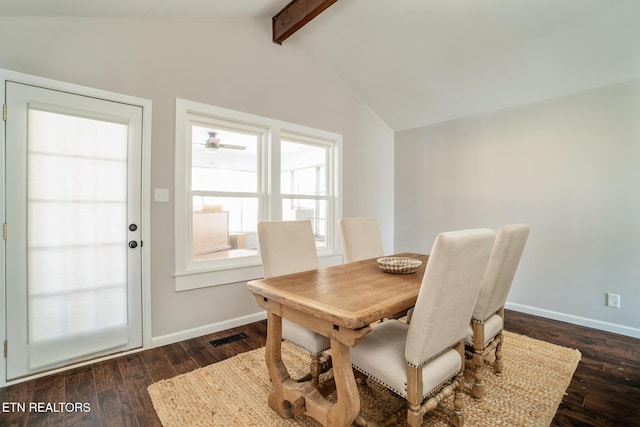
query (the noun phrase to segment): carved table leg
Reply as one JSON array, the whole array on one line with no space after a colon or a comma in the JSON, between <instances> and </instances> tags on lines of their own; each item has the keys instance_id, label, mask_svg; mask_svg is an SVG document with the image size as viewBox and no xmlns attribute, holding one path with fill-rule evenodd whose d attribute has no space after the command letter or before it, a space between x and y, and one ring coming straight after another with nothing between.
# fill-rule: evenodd
<instances>
[{"instance_id":1,"label":"carved table leg","mask_svg":"<svg viewBox=\"0 0 640 427\"><path fill-rule=\"evenodd\" d=\"M295 381L291 378L283 361L281 351L282 329L282 320L280 307L276 305L275 309L268 309L266 350L265 357L268 371L272 382L273 390L268 398L268 405L283 418L291 418L303 413L315 419L325 426L350 426L357 417L360 410L360 401L355 378L352 368L349 350L350 346L335 339L331 339L331 361L337 401L333 403L327 400L323 395L326 391L323 386L314 385L312 381ZM343 331L332 326L331 332L336 334L349 343L369 332L371 328L363 328L355 333L351 330Z\"/></svg>"},{"instance_id":2,"label":"carved table leg","mask_svg":"<svg viewBox=\"0 0 640 427\"><path fill-rule=\"evenodd\" d=\"M283 383L290 378L289 374L282 360L281 355L282 327L282 318L272 312L268 312L267 325L267 335L265 359L269 374L272 381L273 390L268 399L268 405L283 418L289 418L293 417L293 409L290 403L285 400L285 393L283 387Z\"/></svg>"},{"instance_id":3,"label":"carved table leg","mask_svg":"<svg viewBox=\"0 0 640 427\"><path fill-rule=\"evenodd\" d=\"M351 365L349 347L333 339L331 341L331 351L333 363L333 370L337 399L335 403L331 403L323 398L310 396L305 401L305 413L318 421L325 426L350 426L357 417L360 409L360 402L355 379Z\"/></svg>"},{"instance_id":4,"label":"carved table leg","mask_svg":"<svg viewBox=\"0 0 640 427\"><path fill-rule=\"evenodd\" d=\"M333 371L335 380L337 396L337 400L334 406L329 412L327 417L328 425L337 426L349 426L358 416L360 409L360 401L354 374L352 368L350 356L349 347L335 340L331 340L331 351L333 362Z\"/></svg>"}]
</instances>

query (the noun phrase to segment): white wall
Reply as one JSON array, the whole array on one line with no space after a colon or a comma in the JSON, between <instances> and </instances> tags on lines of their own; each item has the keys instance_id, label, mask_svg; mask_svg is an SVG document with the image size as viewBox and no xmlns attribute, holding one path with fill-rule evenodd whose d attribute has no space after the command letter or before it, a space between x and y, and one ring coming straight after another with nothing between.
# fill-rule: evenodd
<instances>
[{"instance_id":1,"label":"white wall","mask_svg":"<svg viewBox=\"0 0 640 427\"><path fill-rule=\"evenodd\" d=\"M522 222L531 224L531 233L508 300L511 308L584 325L640 337L640 80L600 88L517 108L396 133L395 186L396 190L395 223L395 246L397 251L429 251L437 233L446 230L481 226L498 227L504 224ZM621 294L621 309L605 307L606 292Z\"/></svg>"},{"instance_id":2,"label":"white wall","mask_svg":"<svg viewBox=\"0 0 640 427\"><path fill-rule=\"evenodd\" d=\"M175 98L182 98L322 129L342 134L344 147L344 216L369 215L379 217L386 250L391 252L393 243L393 132L337 78L332 71L310 54L293 38L279 46L271 42L271 21L220 19L126 19L0 18L0 68L149 99L153 102L151 187L168 188L173 196ZM243 283L232 284L176 293L174 281L174 207L171 203L151 203L151 242L152 334L158 342L184 337L184 331L194 334L226 326L228 321L261 312Z\"/></svg>"}]
</instances>

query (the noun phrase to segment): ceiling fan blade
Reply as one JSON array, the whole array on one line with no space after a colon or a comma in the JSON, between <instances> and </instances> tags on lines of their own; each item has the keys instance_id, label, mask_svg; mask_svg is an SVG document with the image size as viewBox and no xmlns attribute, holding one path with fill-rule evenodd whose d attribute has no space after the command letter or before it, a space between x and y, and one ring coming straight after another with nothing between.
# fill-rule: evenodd
<instances>
[{"instance_id":1,"label":"ceiling fan blade","mask_svg":"<svg viewBox=\"0 0 640 427\"><path fill-rule=\"evenodd\" d=\"M232 149L240 150L244 150L247 148L244 146L235 145L227 144L219 144L218 146L221 148Z\"/></svg>"}]
</instances>

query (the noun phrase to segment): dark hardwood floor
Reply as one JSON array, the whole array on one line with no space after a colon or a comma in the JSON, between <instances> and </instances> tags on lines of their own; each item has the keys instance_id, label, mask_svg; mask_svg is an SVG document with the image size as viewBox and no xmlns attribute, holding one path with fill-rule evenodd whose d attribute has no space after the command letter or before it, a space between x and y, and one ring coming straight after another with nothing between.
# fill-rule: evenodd
<instances>
[{"instance_id":1,"label":"dark hardwood floor","mask_svg":"<svg viewBox=\"0 0 640 427\"><path fill-rule=\"evenodd\" d=\"M157 348L7 387L0 389L0 426L102 426L106 427L137 426L143 427L160 425L146 390L150 384L227 358L245 351L261 347L265 344L266 322L258 322L249 325ZM640 340L510 311L506 311L506 330L581 350L582 358L552 425L557 426L640 426ZM215 347L209 341L244 332L246 338ZM60 403L79 402L84 405L78 411L64 413ZM28 406L38 403L51 406L37 407L40 411L30 411ZM15 405L20 403L26 404L25 411Z\"/></svg>"},{"instance_id":2,"label":"dark hardwood floor","mask_svg":"<svg viewBox=\"0 0 640 427\"><path fill-rule=\"evenodd\" d=\"M582 357L552 424L554 426L640 426L640 340L561 322L554 321L507 310L505 317L505 329L510 331L567 347L576 348L582 353Z\"/></svg>"}]
</instances>

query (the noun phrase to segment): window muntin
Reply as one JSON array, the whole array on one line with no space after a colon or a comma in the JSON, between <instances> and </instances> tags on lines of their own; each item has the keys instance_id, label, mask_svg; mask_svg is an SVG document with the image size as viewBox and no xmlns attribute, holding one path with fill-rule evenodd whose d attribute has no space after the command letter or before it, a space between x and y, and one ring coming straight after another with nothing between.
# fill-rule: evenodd
<instances>
[{"instance_id":1,"label":"window muntin","mask_svg":"<svg viewBox=\"0 0 640 427\"><path fill-rule=\"evenodd\" d=\"M327 218L328 210L327 201L318 199L302 198L293 199L289 198L283 198L282 209L282 220L288 221L297 220L310 220L311 222L317 248L328 248L329 245L327 233Z\"/></svg>"}]
</instances>

